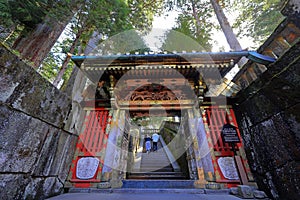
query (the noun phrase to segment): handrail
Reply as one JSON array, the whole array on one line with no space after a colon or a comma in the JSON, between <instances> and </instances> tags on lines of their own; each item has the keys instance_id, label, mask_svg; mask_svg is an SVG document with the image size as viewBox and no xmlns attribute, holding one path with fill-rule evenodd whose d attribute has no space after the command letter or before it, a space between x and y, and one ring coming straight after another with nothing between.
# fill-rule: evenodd
<instances>
[{"instance_id":1,"label":"handrail","mask_svg":"<svg viewBox=\"0 0 300 200\"><path fill-rule=\"evenodd\" d=\"M180 172L181 170L179 165L171 152L165 142L163 138L160 135L160 140L164 150L173 168L175 172Z\"/></svg>"},{"instance_id":2,"label":"handrail","mask_svg":"<svg viewBox=\"0 0 300 200\"><path fill-rule=\"evenodd\" d=\"M141 135L140 140L140 142L138 143L136 155L134 159L134 162L133 171L138 171L140 170L141 162L142 155L143 151L143 147L144 135Z\"/></svg>"}]
</instances>

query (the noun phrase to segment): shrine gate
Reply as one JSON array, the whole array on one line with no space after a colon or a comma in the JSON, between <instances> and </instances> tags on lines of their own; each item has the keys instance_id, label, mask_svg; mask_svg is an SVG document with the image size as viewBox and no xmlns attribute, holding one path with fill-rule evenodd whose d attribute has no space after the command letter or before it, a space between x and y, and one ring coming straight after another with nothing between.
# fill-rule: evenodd
<instances>
[{"instance_id":1,"label":"shrine gate","mask_svg":"<svg viewBox=\"0 0 300 200\"><path fill-rule=\"evenodd\" d=\"M89 80L82 95L84 99L81 103L85 113L84 124L76 148L67 183L67 187L96 188L122 187L123 181L135 177L134 172L138 158L142 159L143 152L139 152L143 139L147 133L142 120L151 117L164 117L164 122L154 129L158 129L166 148L165 152L169 158L174 156L173 171L177 169L174 163L178 161L182 175L180 179L191 180L196 188L226 188L241 184L255 184L248 165L231 101L237 91L234 85L228 85L225 76L243 56L259 63L272 63L274 59L248 51L214 53L204 52L182 53L112 55L102 56L73 56L72 59L85 74ZM227 123L237 128L237 135L241 141L232 145L223 141L221 135L222 126ZM173 130L171 139L162 130ZM169 142L175 137L177 142L169 146ZM144 172L140 179L148 179ZM172 149L172 145L177 147L178 152ZM162 171L159 177L165 177Z\"/></svg>"}]
</instances>

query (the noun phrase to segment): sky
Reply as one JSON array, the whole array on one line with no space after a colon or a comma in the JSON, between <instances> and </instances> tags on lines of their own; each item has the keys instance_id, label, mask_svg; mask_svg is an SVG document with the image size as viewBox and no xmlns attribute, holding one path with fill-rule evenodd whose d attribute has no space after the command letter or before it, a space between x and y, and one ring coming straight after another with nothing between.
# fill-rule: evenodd
<instances>
[{"instance_id":1,"label":"sky","mask_svg":"<svg viewBox=\"0 0 300 200\"><path fill-rule=\"evenodd\" d=\"M162 45L157 37L159 37L163 35L164 31L170 30L175 24L176 16L177 18L177 13L175 12L169 12L167 17L165 16L155 17L153 23L153 28L151 33L145 37L146 42L149 44L150 48L151 48L155 49L156 47ZM213 46L212 51L215 52L219 51L219 48L223 46L226 52L230 50L229 44L228 46L226 39L224 35L221 31L215 31L213 37L213 39L218 43ZM243 38L238 40L240 42L243 49L249 48L249 47L253 46L253 44L249 38ZM234 20L234 15L227 15L228 19L228 20L232 25L232 23L235 19Z\"/></svg>"}]
</instances>

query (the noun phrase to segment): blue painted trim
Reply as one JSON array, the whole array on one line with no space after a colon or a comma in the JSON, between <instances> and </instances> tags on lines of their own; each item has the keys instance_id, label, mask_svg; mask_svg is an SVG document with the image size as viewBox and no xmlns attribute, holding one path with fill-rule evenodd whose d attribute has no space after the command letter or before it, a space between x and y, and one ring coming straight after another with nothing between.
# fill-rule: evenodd
<instances>
[{"instance_id":1,"label":"blue painted trim","mask_svg":"<svg viewBox=\"0 0 300 200\"><path fill-rule=\"evenodd\" d=\"M260 54L255 51L238 51L234 52L201 52L191 53L161 54L142 54L134 55L136 54L124 55L125 54L119 55L114 55L92 56L72 56L71 58L76 64L76 65L80 66L84 60L93 60L112 61L117 59L121 61L124 60L131 60L133 61L139 59L160 59L169 58L186 58L184 59L193 58L206 58L213 57L220 60L232 57L233 58L243 57L243 56L247 57L254 62L256 62L262 64L267 65L276 61L276 59L271 57Z\"/></svg>"},{"instance_id":2,"label":"blue painted trim","mask_svg":"<svg viewBox=\"0 0 300 200\"><path fill-rule=\"evenodd\" d=\"M254 51L249 51L249 53L248 58L254 62L255 62L266 65L270 64L276 61L276 59L272 57L263 55L258 53Z\"/></svg>"}]
</instances>

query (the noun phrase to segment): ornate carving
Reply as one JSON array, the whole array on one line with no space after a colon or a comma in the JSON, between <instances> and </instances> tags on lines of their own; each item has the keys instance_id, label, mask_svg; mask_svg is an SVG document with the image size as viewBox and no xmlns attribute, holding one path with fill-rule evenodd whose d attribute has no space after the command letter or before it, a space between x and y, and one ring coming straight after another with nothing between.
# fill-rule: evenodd
<instances>
[{"instance_id":1,"label":"ornate carving","mask_svg":"<svg viewBox=\"0 0 300 200\"><path fill-rule=\"evenodd\" d=\"M136 90L131 94L124 99L126 99L130 101L135 101L154 100L177 100L182 98L181 95L178 99L178 96L173 92L167 88L161 85L155 84L151 84L142 87Z\"/></svg>"},{"instance_id":2,"label":"ornate carving","mask_svg":"<svg viewBox=\"0 0 300 200\"><path fill-rule=\"evenodd\" d=\"M154 92L148 91L144 91L138 92L140 91L135 91L131 96L130 100L132 101L136 101L153 100L176 100L177 98L173 92L167 90L165 91Z\"/></svg>"}]
</instances>

